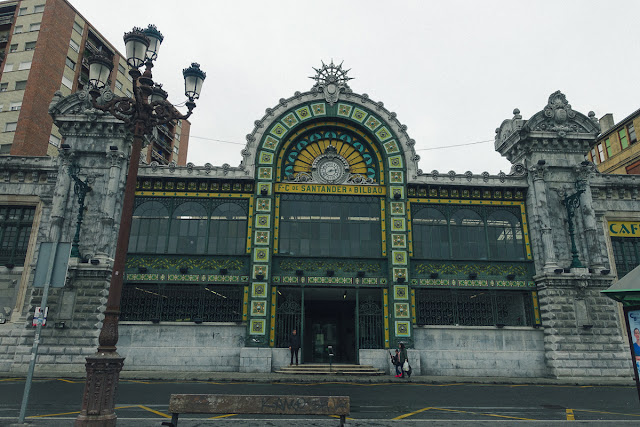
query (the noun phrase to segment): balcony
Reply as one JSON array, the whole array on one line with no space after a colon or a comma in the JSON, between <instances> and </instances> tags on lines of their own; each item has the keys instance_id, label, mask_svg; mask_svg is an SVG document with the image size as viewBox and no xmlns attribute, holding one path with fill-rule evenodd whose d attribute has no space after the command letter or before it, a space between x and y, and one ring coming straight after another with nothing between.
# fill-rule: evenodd
<instances>
[{"instance_id":1,"label":"balcony","mask_svg":"<svg viewBox=\"0 0 640 427\"><path fill-rule=\"evenodd\" d=\"M0 26L3 25L11 24L13 21L13 14L9 15L6 15L0 16Z\"/></svg>"}]
</instances>

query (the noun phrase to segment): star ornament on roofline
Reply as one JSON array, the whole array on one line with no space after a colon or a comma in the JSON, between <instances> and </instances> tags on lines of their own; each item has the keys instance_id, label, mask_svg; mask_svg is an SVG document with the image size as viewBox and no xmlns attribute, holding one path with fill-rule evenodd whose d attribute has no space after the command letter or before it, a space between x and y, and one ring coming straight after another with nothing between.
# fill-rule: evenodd
<instances>
[{"instance_id":1,"label":"star ornament on roofline","mask_svg":"<svg viewBox=\"0 0 640 427\"><path fill-rule=\"evenodd\" d=\"M341 62L339 65L335 65L333 61L328 65L322 61L322 67L318 69L314 68L316 72L316 76L310 78L316 81L316 82L312 89L314 89L319 92L323 92L326 100L331 106L337 101L341 91L348 92L352 92L347 82L353 78L347 76L347 73L351 70L343 70Z\"/></svg>"}]
</instances>

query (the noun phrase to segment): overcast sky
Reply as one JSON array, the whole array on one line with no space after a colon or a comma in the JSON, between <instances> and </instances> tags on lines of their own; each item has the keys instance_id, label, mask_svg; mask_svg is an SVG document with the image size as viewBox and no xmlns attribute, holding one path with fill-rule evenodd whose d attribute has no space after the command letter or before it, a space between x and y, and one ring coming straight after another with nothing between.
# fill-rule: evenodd
<instances>
[{"instance_id":1,"label":"overcast sky","mask_svg":"<svg viewBox=\"0 0 640 427\"><path fill-rule=\"evenodd\" d=\"M240 153L256 121L281 98L311 89L313 68L332 60L350 70L350 86L355 93L367 93L373 101L381 101L406 126L421 159L419 167L425 172L437 171L508 172L511 165L493 150L493 141L442 150L446 146L493 140L496 128L518 107L526 120L545 107L549 94L561 89L574 109L586 115L592 109L598 118L610 111L617 122L640 107L640 89L637 21L640 16L640 1L541 0L537 1L431 1L325 0L321 1L165 0L70 0L74 7L123 53L122 35L133 27L154 23L165 37L154 70L154 80L165 85L172 103L184 102L181 70L195 60L208 75L193 116L188 161L201 165L205 163L238 165L242 159Z\"/></svg>"}]
</instances>

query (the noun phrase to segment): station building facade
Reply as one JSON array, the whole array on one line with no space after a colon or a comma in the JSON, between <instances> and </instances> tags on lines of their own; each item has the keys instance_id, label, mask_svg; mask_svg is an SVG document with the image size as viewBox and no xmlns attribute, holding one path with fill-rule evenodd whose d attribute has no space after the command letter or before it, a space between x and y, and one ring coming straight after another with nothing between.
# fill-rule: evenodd
<instances>
[{"instance_id":1,"label":"station building facade","mask_svg":"<svg viewBox=\"0 0 640 427\"><path fill-rule=\"evenodd\" d=\"M282 100L264 114L248 137L240 166L151 165L140 167L121 307L119 353L127 357L124 370L240 371L267 372L288 364L288 340L293 328L301 332L303 362L329 362L327 347L332 346L336 362L370 364L388 371L388 350L405 342L414 369L423 375L628 378L632 376L617 305L599 292L639 262L630 256L640 222L637 177L602 175L585 157L600 131L594 116L573 111L562 92L551 94L544 109L525 121L518 110L496 130L495 148L513 164L509 174L423 172L406 126L382 104L352 91L342 67L330 64L319 69L313 89ZM66 169L74 163L92 186L86 220L80 227L80 257L71 260L65 286L53 290L50 313L64 327L47 329L41 346L50 352L38 369L83 371L82 356L94 351L106 299L128 153L128 135L116 120L105 116L83 120L82 111L89 111L85 93L54 99L50 111L70 147L55 160L3 158L5 205L27 210L30 238L23 238L25 265L4 273L21 275L8 327L16 341L0 365L10 372L25 369L31 329L25 324L42 294L30 285L39 247L52 223L71 239L77 225L68 213L78 210ZM18 203L27 193L31 203Z\"/></svg>"}]
</instances>

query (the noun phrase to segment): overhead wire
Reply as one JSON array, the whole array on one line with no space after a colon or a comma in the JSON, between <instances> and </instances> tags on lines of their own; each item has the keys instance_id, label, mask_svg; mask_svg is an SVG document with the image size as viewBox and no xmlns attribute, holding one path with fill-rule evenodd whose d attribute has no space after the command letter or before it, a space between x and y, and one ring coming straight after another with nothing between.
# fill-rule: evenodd
<instances>
[{"instance_id":1,"label":"overhead wire","mask_svg":"<svg viewBox=\"0 0 640 427\"><path fill-rule=\"evenodd\" d=\"M491 142L495 140L491 139L489 140L485 140L467 143L451 145L435 147L425 148L416 149L415 151L424 151L444 149L459 147L479 144ZM205 137L191 135L190 138L200 139L230 144L239 145L246 145L246 143L237 142Z\"/></svg>"}]
</instances>

